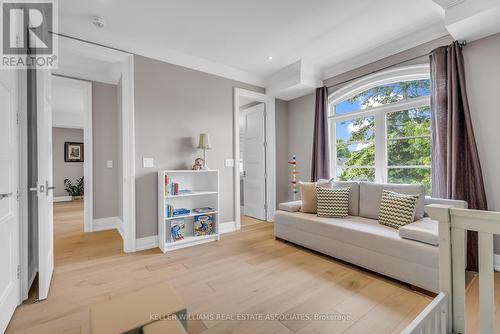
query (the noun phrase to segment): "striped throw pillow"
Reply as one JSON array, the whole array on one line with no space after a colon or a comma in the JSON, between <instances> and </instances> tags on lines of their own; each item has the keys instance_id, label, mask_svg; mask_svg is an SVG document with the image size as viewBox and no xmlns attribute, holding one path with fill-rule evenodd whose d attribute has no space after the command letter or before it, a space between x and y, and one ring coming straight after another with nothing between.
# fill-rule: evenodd
<instances>
[{"instance_id":1,"label":"striped throw pillow","mask_svg":"<svg viewBox=\"0 0 500 334\"><path fill-rule=\"evenodd\" d=\"M349 204L349 199L350 187L332 189L330 188L317 187L317 217L326 217L339 218L348 216Z\"/></svg>"},{"instance_id":2,"label":"striped throw pillow","mask_svg":"<svg viewBox=\"0 0 500 334\"><path fill-rule=\"evenodd\" d=\"M386 190L383 190L379 214L379 223L386 226L397 229L403 226L413 222L414 212L415 214L416 203L419 197L419 194L414 195L402 194Z\"/></svg>"}]
</instances>

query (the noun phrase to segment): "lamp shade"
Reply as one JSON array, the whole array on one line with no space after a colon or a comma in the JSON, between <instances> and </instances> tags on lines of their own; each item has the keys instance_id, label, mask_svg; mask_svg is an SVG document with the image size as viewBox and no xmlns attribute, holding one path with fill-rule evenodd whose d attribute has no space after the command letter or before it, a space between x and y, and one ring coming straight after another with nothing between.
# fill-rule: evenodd
<instances>
[{"instance_id":1,"label":"lamp shade","mask_svg":"<svg viewBox=\"0 0 500 334\"><path fill-rule=\"evenodd\" d=\"M199 136L199 138L198 149L211 149L209 135L205 133L201 133Z\"/></svg>"}]
</instances>

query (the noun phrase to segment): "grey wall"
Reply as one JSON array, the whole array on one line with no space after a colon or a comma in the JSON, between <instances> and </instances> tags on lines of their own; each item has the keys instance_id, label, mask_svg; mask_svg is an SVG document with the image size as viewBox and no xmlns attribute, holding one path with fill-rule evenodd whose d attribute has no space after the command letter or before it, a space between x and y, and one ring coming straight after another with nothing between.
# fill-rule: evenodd
<instances>
[{"instance_id":1,"label":"grey wall","mask_svg":"<svg viewBox=\"0 0 500 334\"><path fill-rule=\"evenodd\" d=\"M195 158L203 154L195 148L197 138L200 132L206 132L210 134L213 149L207 152L207 160L210 167L220 171L220 196L221 222L234 221L234 195L233 168L224 168L224 159L233 157L233 88L238 87L263 92L263 89L231 80L140 56L134 56L135 99L136 163L136 238L157 235L157 171L164 169L188 169ZM154 158L154 168L142 168L142 157Z\"/></svg>"},{"instance_id":2,"label":"grey wall","mask_svg":"<svg viewBox=\"0 0 500 334\"><path fill-rule=\"evenodd\" d=\"M289 200L290 178L290 169L288 163L291 159L288 150L289 135L288 128L288 117L287 113L288 103L282 100L276 99L275 102L275 114L276 148L276 199L277 205L282 202L285 202Z\"/></svg>"},{"instance_id":3,"label":"grey wall","mask_svg":"<svg viewBox=\"0 0 500 334\"><path fill-rule=\"evenodd\" d=\"M117 160L119 147L118 144L118 118L117 85L94 82L92 84L92 121L93 143L93 203L94 219L119 216L118 201L119 192L118 179L121 167ZM113 161L113 168L107 168L106 164L108 159Z\"/></svg>"},{"instance_id":4,"label":"grey wall","mask_svg":"<svg viewBox=\"0 0 500 334\"><path fill-rule=\"evenodd\" d=\"M288 108L287 112L288 118L288 152L289 156L296 155L297 161L297 170L299 173L296 178L300 181L310 181L311 172L312 148L314 125L315 94L314 93L292 100L288 101Z\"/></svg>"},{"instance_id":5,"label":"grey wall","mask_svg":"<svg viewBox=\"0 0 500 334\"><path fill-rule=\"evenodd\" d=\"M76 129L58 128L54 127L52 132L53 136L53 177L55 189L54 192L54 196L58 197L63 196L68 196L68 193L65 191L64 180L69 179L74 183L76 180L84 175L84 171L83 162L64 162L64 142L83 142L83 129Z\"/></svg>"},{"instance_id":6,"label":"grey wall","mask_svg":"<svg viewBox=\"0 0 500 334\"><path fill-rule=\"evenodd\" d=\"M471 43L464 48L464 56L468 96L478 149L481 162L488 204L490 210L500 211L500 155L494 144L500 143L500 133L499 129L500 119L500 107L498 101L498 94L500 90L500 33ZM495 253L500 254L500 237L496 235L495 246Z\"/></svg>"}]
</instances>

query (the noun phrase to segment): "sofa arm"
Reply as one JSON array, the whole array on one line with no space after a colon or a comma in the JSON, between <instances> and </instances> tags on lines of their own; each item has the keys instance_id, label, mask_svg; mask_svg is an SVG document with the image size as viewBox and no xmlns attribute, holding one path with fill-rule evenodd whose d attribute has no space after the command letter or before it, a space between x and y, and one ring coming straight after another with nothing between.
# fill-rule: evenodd
<instances>
[{"instance_id":1,"label":"sofa arm","mask_svg":"<svg viewBox=\"0 0 500 334\"><path fill-rule=\"evenodd\" d=\"M296 201L293 201L281 203L279 205L279 210L281 210L289 212L297 212L300 210L302 203L301 199Z\"/></svg>"},{"instance_id":2,"label":"sofa arm","mask_svg":"<svg viewBox=\"0 0 500 334\"><path fill-rule=\"evenodd\" d=\"M425 199L425 205L437 204L442 205L447 205L456 208L468 209L468 204L466 201L458 200L446 199L438 198L434 198L426 196Z\"/></svg>"}]
</instances>

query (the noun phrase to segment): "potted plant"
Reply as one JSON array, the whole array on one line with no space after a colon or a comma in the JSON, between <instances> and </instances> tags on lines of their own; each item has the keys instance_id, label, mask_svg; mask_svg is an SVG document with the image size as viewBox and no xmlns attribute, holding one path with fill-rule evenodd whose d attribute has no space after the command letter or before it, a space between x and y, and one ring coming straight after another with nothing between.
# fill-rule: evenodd
<instances>
[{"instance_id":1,"label":"potted plant","mask_svg":"<svg viewBox=\"0 0 500 334\"><path fill-rule=\"evenodd\" d=\"M82 178L77 179L76 184L73 184L70 179L65 179L64 181L65 189L70 196L72 196L73 200L78 200L83 199L84 195L84 177L80 177Z\"/></svg>"}]
</instances>

